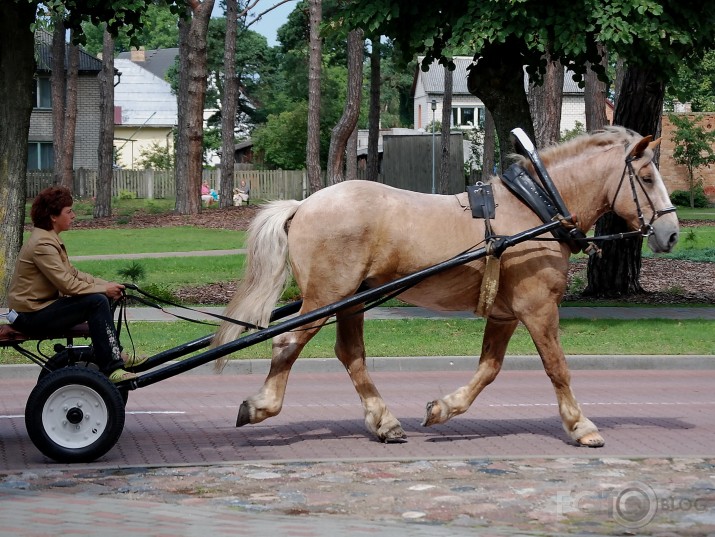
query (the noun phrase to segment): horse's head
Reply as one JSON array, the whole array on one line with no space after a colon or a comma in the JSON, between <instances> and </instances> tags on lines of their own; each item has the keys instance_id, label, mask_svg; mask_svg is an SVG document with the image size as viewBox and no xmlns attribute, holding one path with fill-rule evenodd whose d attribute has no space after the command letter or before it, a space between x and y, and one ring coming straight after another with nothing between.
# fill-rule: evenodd
<instances>
[{"instance_id":1,"label":"horse's head","mask_svg":"<svg viewBox=\"0 0 715 537\"><path fill-rule=\"evenodd\" d=\"M623 174L613 197L612 208L633 229L641 228L648 236L648 246L654 252L670 252L679 239L679 225L675 211L659 171L653 160L655 150L660 143L661 139L653 141L651 136L646 136L628 147Z\"/></svg>"}]
</instances>

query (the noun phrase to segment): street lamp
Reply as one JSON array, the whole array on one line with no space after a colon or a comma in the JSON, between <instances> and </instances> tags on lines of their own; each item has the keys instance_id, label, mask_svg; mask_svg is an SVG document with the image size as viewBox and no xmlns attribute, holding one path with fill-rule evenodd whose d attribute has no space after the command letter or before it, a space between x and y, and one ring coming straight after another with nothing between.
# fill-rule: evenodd
<instances>
[{"instance_id":1,"label":"street lamp","mask_svg":"<svg viewBox=\"0 0 715 537\"><path fill-rule=\"evenodd\" d=\"M432 99L431 104L431 108L433 116L432 127L432 194L436 194L435 173L435 112L437 107L437 103L435 99Z\"/></svg>"}]
</instances>

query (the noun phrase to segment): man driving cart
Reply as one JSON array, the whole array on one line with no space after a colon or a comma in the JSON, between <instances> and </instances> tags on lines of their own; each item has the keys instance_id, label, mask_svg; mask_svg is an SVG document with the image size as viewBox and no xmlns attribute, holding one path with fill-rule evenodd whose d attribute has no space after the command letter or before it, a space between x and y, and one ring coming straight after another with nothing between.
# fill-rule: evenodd
<instances>
[{"instance_id":1,"label":"man driving cart","mask_svg":"<svg viewBox=\"0 0 715 537\"><path fill-rule=\"evenodd\" d=\"M66 187L52 186L41 191L32 203L31 216L34 227L29 239L21 248L9 290L8 303L13 328L30 336L40 338L49 334L61 333L80 323L87 322L94 350L95 361L101 371L114 383L136 378L137 374L124 370L139 364L143 359L125 359L121 349L114 324L110 301L120 299L125 285L103 280L79 271L70 263L65 246L59 235L70 228L75 216L72 195Z\"/></svg>"}]
</instances>

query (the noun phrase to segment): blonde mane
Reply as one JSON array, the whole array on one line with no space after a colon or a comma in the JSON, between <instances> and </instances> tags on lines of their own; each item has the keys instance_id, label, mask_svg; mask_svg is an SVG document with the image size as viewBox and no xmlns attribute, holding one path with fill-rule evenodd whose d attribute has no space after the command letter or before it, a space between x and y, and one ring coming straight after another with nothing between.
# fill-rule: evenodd
<instances>
[{"instance_id":1,"label":"blonde mane","mask_svg":"<svg viewBox=\"0 0 715 537\"><path fill-rule=\"evenodd\" d=\"M625 149L640 138L638 134L631 130L618 126L610 126L592 133L580 135L564 143L547 147L538 152L544 165L548 167L550 163L558 162L576 156L581 156L595 150L601 150L616 145L620 145ZM528 158L520 155L513 155L514 161L521 166L531 170L532 166Z\"/></svg>"}]
</instances>

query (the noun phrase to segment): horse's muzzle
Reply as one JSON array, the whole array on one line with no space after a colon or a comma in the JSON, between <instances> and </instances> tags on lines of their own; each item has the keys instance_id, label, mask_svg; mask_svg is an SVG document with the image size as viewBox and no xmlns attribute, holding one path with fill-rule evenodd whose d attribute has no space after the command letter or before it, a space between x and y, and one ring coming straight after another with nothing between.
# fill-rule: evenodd
<instances>
[{"instance_id":1,"label":"horse's muzzle","mask_svg":"<svg viewBox=\"0 0 715 537\"><path fill-rule=\"evenodd\" d=\"M677 219L674 214L661 217L652 224L653 231L648 237L647 245L655 253L666 253L672 251L678 241L679 235L679 227Z\"/></svg>"}]
</instances>

